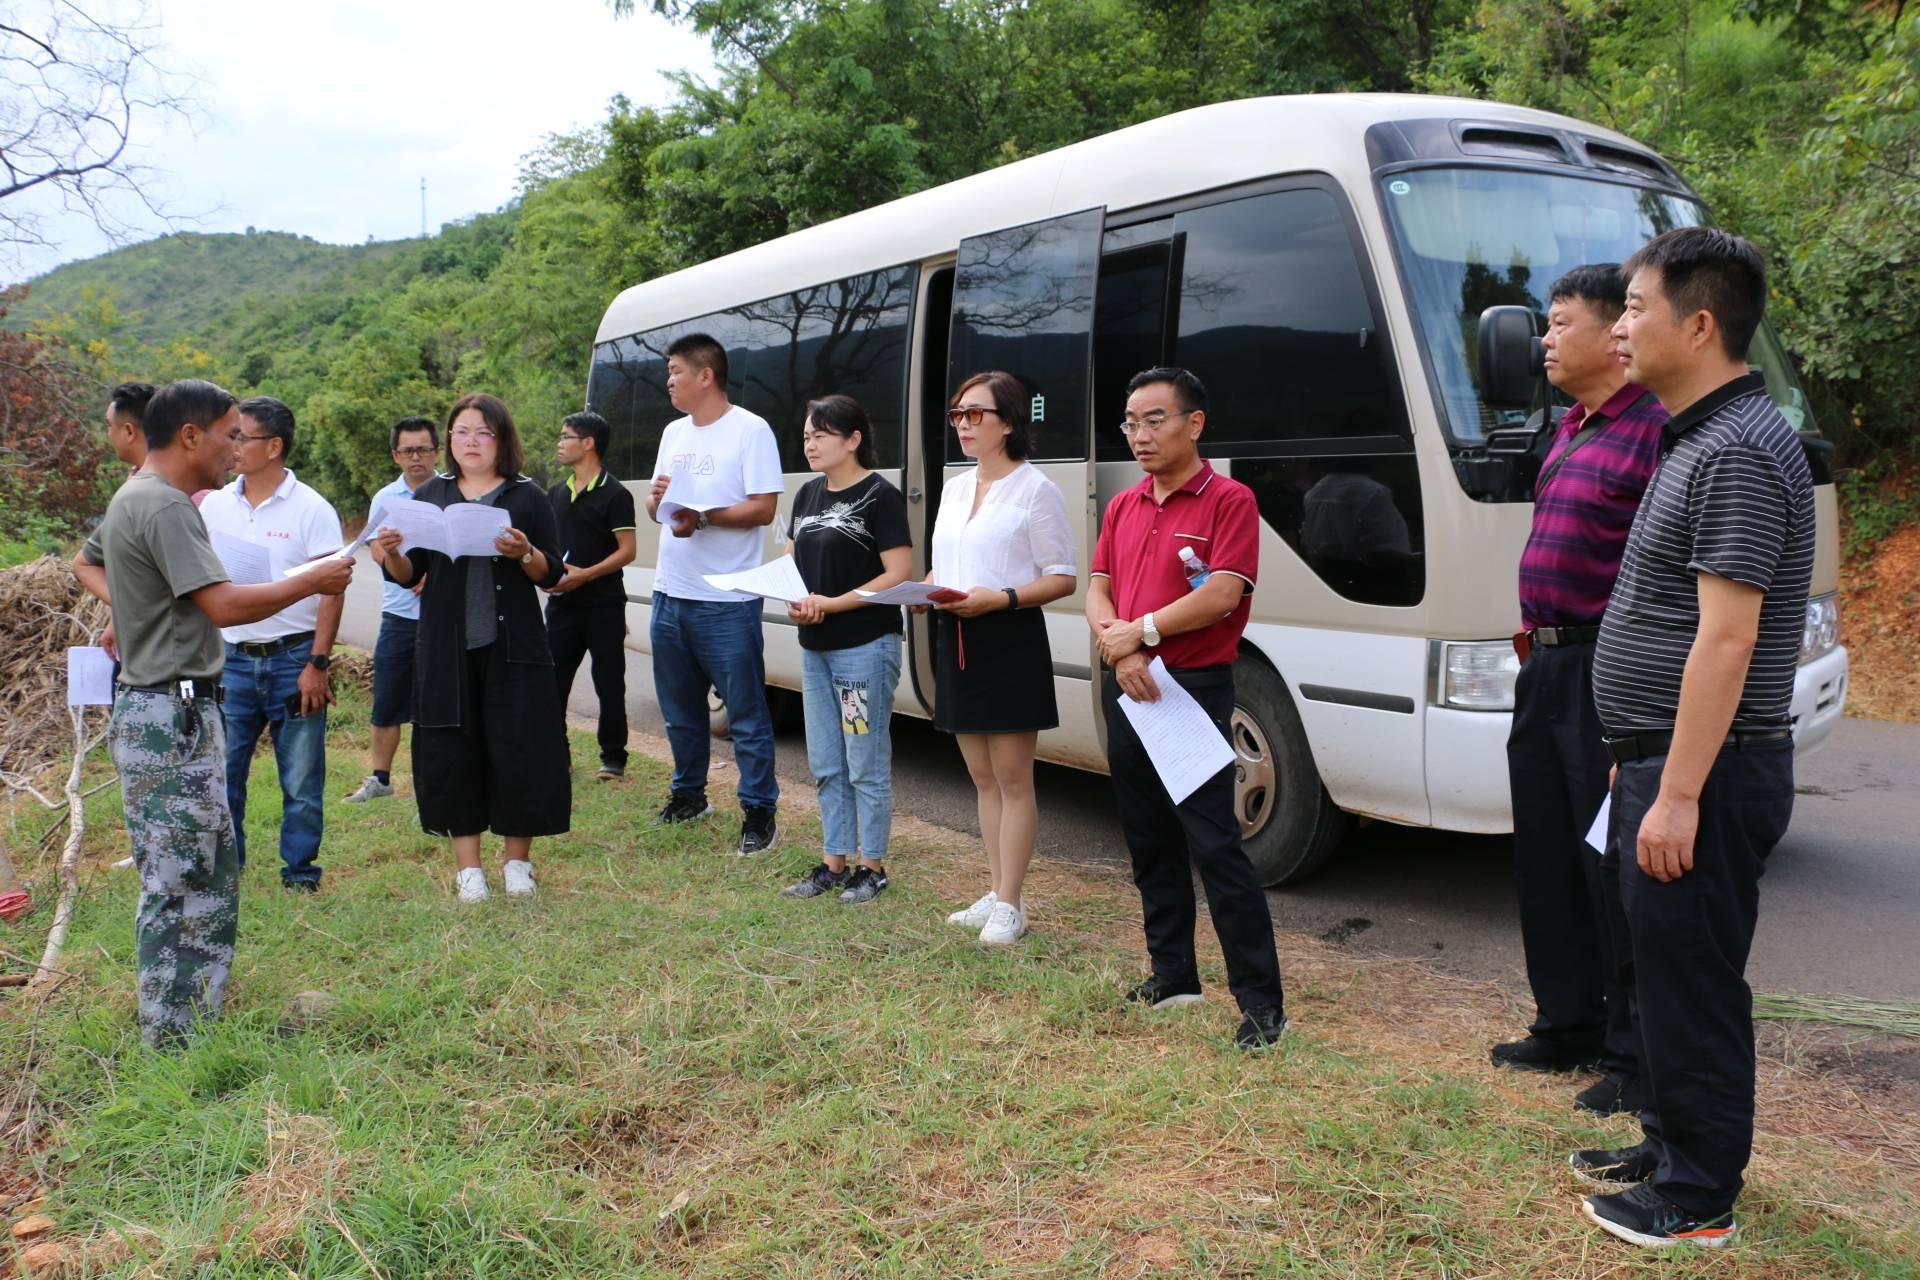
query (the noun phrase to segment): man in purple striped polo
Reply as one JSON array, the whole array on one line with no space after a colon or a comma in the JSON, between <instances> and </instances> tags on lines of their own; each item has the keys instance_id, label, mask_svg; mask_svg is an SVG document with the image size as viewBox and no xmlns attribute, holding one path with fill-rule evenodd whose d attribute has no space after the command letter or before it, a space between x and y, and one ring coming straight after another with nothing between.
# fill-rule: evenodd
<instances>
[{"instance_id":1,"label":"man in purple striped polo","mask_svg":"<svg viewBox=\"0 0 1920 1280\"><path fill-rule=\"evenodd\" d=\"M1604 1078L1576 1095L1575 1107L1604 1114L1638 1110L1643 1101L1628 973L1614 955L1596 851L1584 839L1607 792L1610 761L1593 701L1592 670L1597 636L1637 508L1658 462L1666 412L1650 392L1626 380L1610 331L1625 307L1625 286L1616 263L1574 268L1551 285L1545 349L1548 380L1576 401L1560 424L1535 486L1533 528L1521 561L1518 586L1524 632L1514 640L1522 658L1508 749L1514 828L1515 875L1527 968L1537 1012L1527 1038L1493 1047L1494 1064L1539 1071L1603 1070Z\"/></svg>"}]
</instances>

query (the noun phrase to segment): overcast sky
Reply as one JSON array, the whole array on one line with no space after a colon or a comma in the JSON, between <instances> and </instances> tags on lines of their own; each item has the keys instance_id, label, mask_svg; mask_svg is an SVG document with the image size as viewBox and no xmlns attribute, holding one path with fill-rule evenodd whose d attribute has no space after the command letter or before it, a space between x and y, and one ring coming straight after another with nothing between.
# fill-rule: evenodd
<instances>
[{"instance_id":1,"label":"overcast sky","mask_svg":"<svg viewBox=\"0 0 1920 1280\"><path fill-rule=\"evenodd\" d=\"M198 107L196 127L175 120L161 133L148 121L140 159L163 172L162 195L183 217L179 229L202 231L282 230L342 244L416 236L420 228L420 179L426 177L428 227L498 207L513 195L520 158L548 134L598 122L615 92L641 103L663 103L671 92L659 72L687 68L706 75L713 66L706 42L643 11L616 21L606 0L311 0L294 6L248 0L154 0L148 15L158 23L165 64L183 72ZM22 262L0 262L0 279L26 277L112 248L84 217L52 213L41 227L52 248L27 251Z\"/></svg>"}]
</instances>

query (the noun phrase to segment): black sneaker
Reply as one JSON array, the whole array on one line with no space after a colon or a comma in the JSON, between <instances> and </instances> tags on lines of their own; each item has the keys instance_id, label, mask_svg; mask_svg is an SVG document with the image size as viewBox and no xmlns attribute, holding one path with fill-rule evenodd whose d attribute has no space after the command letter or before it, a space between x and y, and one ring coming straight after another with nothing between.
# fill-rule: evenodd
<instances>
[{"instance_id":1,"label":"black sneaker","mask_svg":"<svg viewBox=\"0 0 1920 1280\"><path fill-rule=\"evenodd\" d=\"M1190 985L1174 983L1157 975L1151 975L1127 992L1125 998L1130 1002L1143 1004L1154 1010L1160 1010L1200 1003L1204 998L1197 983Z\"/></svg>"},{"instance_id":2,"label":"black sneaker","mask_svg":"<svg viewBox=\"0 0 1920 1280\"><path fill-rule=\"evenodd\" d=\"M1577 1050L1570 1052L1566 1047L1531 1036L1519 1041L1496 1044L1489 1053L1494 1066L1534 1071L1559 1073L1594 1069L1600 1051L1598 1045L1584 1052Z\"/></svg>"},{"instance_id":3,"label":"black sneaker","mask_svg":"<svg viewBox=\"0 0 1920 1280\"><path fill-rule=\"evenodd\" d=\"M778 832L774 808L750 807L746 809L736 856L749 857L770 851L777 846Z\"/></svg>"},{"instance_id":4,"label":"black sneaker","mask_svg":"<svg viewBox=\"0 0 1920 1280\"><path fill-rule=\"evenodd\" d=\"M782 897L801 899L816 897L847 886L853 877L851 872L844 868L836 873L822 863L816 865L804 879L782 890Z\"/></svg>"},{"instance_id":5,"label":"black sneaker","mask_svg":"<svg viewBox=\"0 0 1920 1280\"><path fill-rule=\"evenodd\" d=\"M1609 1073L1599 1081L1576 1094L1573 1105L1575 1110L1589 1112L1604 1116L1618 1114L1638 1114L1645 1105L1644 1089L1638 1076L1629 1076L1619 1073Z\"/></svg>"},{"instance_id":6,"label":"black sneaker","mask_svg":"<svg viewBox=\"0 0 1920 1280\"><path fill-rule=\"evenodd\" d=\"M624 766L602 763L596 771L596 780L602 782L610 782L624 778Z\"/></svg>"},{"instance_id":7,"label":"black sneaker","mask_svg":"<svg viewBox=\"0 0 1920 1280\"><path fill-rule=\"evenodd\" d=\"M316 880L295 880L282 878L281 887L288 892L307 894L317 894L320 889L320 882Z\"/></svg>"},{"instance_id":8,"label":"black sneaker","mask_svg":"<svg viewBox=\"0 0 1920 1280\"><path fill-rule=\"evenodd\" d=\"M865 865L860 865L854 870L845 890L839 896L839 901L844 904L853 905L868 903L888 887L888 878L883 870L877 870Z\"/></svg>"},{"instance_id":9,"label":"black sneaker","mask_svg":"<svg viewBox=\"0 0 1920 1280\"><path fill-rule=\"evenodd\" d=\"M1258 1007L1247 1011L1235 1038L1235 1047L1242 1050L1255 1050L1264 1049L1278 1042L1286 1033L1290 1024L1280 1007Z\"/></svg>"},{"instance_id":10,"label":"black sneaker","mask_svg":"<svg viewBox=\"0 0 1920 1280\"><path fill-rule=\"evenodd\" d=\"M716 813L714 808L708 803L704 792L676 792L671 794L666 806L659 813L655 825L668 825L704 819Z\"/></svg>"},{"instance_id":11,"label":"black sneaker","mask_svg":"<svg viewBox=\"0 0 1920 1280\"><path fill-rule=\"evenodd\" d=\"M1575 1177L1589 1185L1605 1188L1645 1182L1653 1177L1658 1165L1658 1156L1651 1143L1644 1141L1633 1147L1615 1150L1603 1149L1579 1149L1569 1156L1568 1163Z\"/></svg>"},{"instance_id":12,"label":"black sneaker","mask_svg":"<svg viewBox=\"0 0 1920 1280\"><path fill-rule=\"evenodd\" d=\"M1591 1221L1618 1238L1648 1248L1668 1248L1683 1244L1716 1249L1731 1244L1737 1233L1737 1224L1731 1211L1703 1220L1665 1199L1652 1186L1642 1184L1617 1193L1586 1197L1581 1211Z\"/></svg>"}]
</instances>

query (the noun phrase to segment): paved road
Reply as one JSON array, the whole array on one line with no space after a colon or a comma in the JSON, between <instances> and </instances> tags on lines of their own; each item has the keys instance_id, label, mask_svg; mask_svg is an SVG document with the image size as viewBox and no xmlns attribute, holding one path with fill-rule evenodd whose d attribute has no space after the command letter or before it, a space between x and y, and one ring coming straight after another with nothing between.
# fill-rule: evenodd
<instances>
[{"instance_id":1,"label":"paved road","mask_svg":"<svg viewBox=\"0 0 1920 1280\"><path fill-rule=\"evenodd\" d=\"M1770 861L1750 974L1758 989L1920 999L1920 802L1909 789L1920 776L1920 727L1847 719L1822 748L1801 761L1794 826ZM1475 837L1373 824L1356 832L1326 870L1308 884L1272 894L1275 918L1286 929L1345 937L1354 950L1429 957L1465 975L1521 981L1522 962L1506 837ZM1105 777L1042 764L1037 781L1042 807L1041 855L1122 867L1126 864ZM896 802L902 810L955 829L977 832L972 792L952 743L918 719L895 720ZM363 558L350 594L343 634L347 642L370 649L378 627L378 571ZM647 657L630 651L628 681L630 721L639 730L660 725ZM809 786L802 735L782 734L776 759L783 784ZM597 711L584 664L570 706L589 717Z\"/></svg>"}]
</instances>

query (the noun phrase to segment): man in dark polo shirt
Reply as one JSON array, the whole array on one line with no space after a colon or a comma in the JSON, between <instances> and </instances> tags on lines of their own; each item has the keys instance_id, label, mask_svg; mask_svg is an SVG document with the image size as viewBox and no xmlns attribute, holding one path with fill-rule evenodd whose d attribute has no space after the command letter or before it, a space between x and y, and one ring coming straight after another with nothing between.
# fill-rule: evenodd
<instances>
[{"instance_id":1,"label":"man in dark polo shirt","mask_svg":"<svg viewBox=\"0 0 1920 1280\"><path fill-rule=\"evenodd\" d=\"M1155 368L1130 381L1123 432L1147 477L1109 503L1096 547L1086 609L1104 663L1103 700L1111 777L1141 901L1152 972L1127 998L1159 1010L1199 1002L1201 990L1194 949L1196 906L1192 876L1198 870L1226 962L1229 986L1245 1016L1234 1041L1242 1049L1261 1049L1282 1037L1288 1024L1268 902L1243 848L1234 806L1234 768L1227 765L1176 806L1118 700L1157 701L1160 695L1148 668L1156 656L1227 737L1234 704L1232 666L1249 613L1258 560L1259 510L1250 489L1213 470L1196 449L1206 421L1206 393L1199 379L1185 369ZM1184 546L1209 567L1205 580L1193 584L1179 553Z\"/></svg>"},{"instance_id":2,"label":"man in dark polo shirt","mask_svg":"<svg viewBox=\"0 0 1920 1280\"><path fill-rule=\"evenodd\" d=\"M1508 749L1514 828L1514 869L1527 971L1537 1011L1526 1039L1493 1046L1493 1063L1528 1070L1565 1071L1600 1064L1606 1076L1577 1095L1575 1107L1604 1114L1639 1110L1642 1100L1628 980L1612 952L1597 854L1584 839L1607 793L1610 765L1593 701L1592 668L1595 642L1640 497L1657 465L1667 412L1649 390L1627 380L1610 331L1625 306L1625 285L1617 263L1576 267L1550 286L1545 350L1547 378L1577 402L1563 418L1535 486L1532 530L1519 567L1519 595L1523 632L1515 640L1522 659Z\"/></svg>"},{"instance_id":3,"label":"man in dark polo shirt","mask_svg":"<svg viewBox=\"0 0 1920 1280\"><path fill-rule=\"evenodd\" d=\"M1599 639L1594 672L1595 701L1616 763L1606 868L1617 880L1619 920L1633 964L1646 1099L1643 1143L1621 1151L1576 1151L1570 1163L1587 1180L1634 1185L1584 1201L1585 1216L1618 1237L1649 1247L1727 1244L1735 1234L1733 1211L1751 1149L1755 1068L1751 992L1743 976L1757 920L1758 884L1767 855L1787 829L1794 795L1790 700L1814 557L1815 513L1811 476L1801 444L1745 360L1767 298L1764 262L1752 244L1724 232L1695 226L1660 235L1627 262L1628 306L1615 330L1628 377L1654 391L1671 412L1662 461L1637 514Z\"/></svg>"},{"instance_id":4,"label":"man in dark polo shirt","mask_svg":"<svg viewBox=\"0 0 1920 1280\"><path fill-rule=\"evenodd\" d=\"M627 758L627 723L625 705L625 594L620 572L636 556L635 507L631 492L602 465L611 427L601 415L587 410L564 418L556 449L557 460L573 472L549 491L564 551L565 576L552 587L546 614L549 642L563 705L570 694L582 656L590 656L592 681L600 705L598 727L599 781L622 778Z\"/></svg>"}]
</instances>

